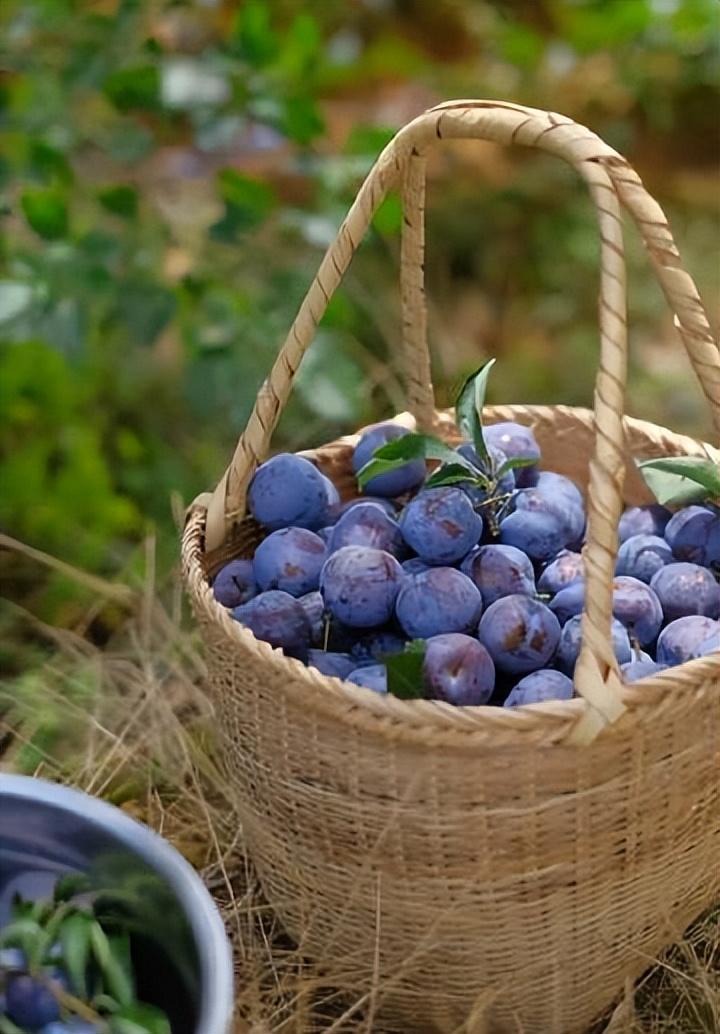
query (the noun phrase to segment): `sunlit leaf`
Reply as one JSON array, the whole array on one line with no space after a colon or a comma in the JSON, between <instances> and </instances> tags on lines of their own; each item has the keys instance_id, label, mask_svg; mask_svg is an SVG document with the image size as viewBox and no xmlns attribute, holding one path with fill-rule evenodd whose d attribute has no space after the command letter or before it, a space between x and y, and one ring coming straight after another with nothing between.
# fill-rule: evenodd
<instances>
[{"instance_id":1,"label":"sunlit leaf","mask_svg":"<svg viewBox=\"0 0 720 1034\"><path fill-rule=\"evenodd\" d=\"M495 478L498 482L507 473L514 470L534 466L538 463L536 459L528 457L514 457L504 460L494 473Z\"/></svg>"},{"instance_id":2,"label":"sunlit leaf","mask_svg":"<svg viewBox=\"0 0 720 1034\"><path fill-rule=\"evenodd\" d=\"M464 465L457 463L449 463L442 466L428 477L425 483L425 488L431 488L459 484L469 484L475 479ZM484 476L481 480L486 484L488 480Z\"/></svg>"},{"instance_id":3,"label":"sunlit leaf","mask_svg":"<svg viewBox=\"0 0 720 1034\"><path fill-rule=\"evenodd\" d=\"M64 185L72 184L73 178L72 169L64 153L41 138L30 141L29 150L29 158L31 166L34 172L46 180L53 180Z\"/></svg>"},{"instance_id":4,"label":"sunlit leaf","mask_svg":"<svg viewBox=\"0 0 720 1034\"><path fill-rule=\"evenodd\" d=\"M35 232L46 240L54 240L64 237L68 230L68 209L64 194L54 188L27 190L21 194L21 205L28 223Z\"/></svg>"},{"instance_id":5,"label":"sunlit leaf","mask_svg":"<svg viewBox=\"0 0 720 1034\"><path fill-rule=\"evenodd\" d=\"M396 130L389 127L362 124L358 124L352 127L344 146L344 153L351 155L367 155L373 158L378 155L395 135Z\"/></svg>"},{"instance_id":6,"label":"sunlit leaf","mask_svg":"<svg viewBox=\"0 0 720 1034\"><path fill-rule=\"evenodd\" d=\"M325 126L324 120L317 104L311 96L299 95L288 97L285 102L279 128L292 140L301 145L307 145L324 132Z\"/></svg>"},{"instance_id":7,"label":"sunlit leaf","mask_svg":"<svg viewBox=\"0 0 720 1034\"><path fill-rule=\"evenodd\" d=\"M678 501L678 495L684 500L688 493L693 494L693 485L702 487L701 498L720 499L720 466L709 459L685 456L654 459L640 463L639 468L648 486L662 504Z\"/></svg>"},{"instance_id":8,"label":"sunlit leaf","mask_svg":"<svg viewBox=\"0 0 720 1034\"><path fill-rule=\"evenodd\" d=\"M90 931L93 920L88 914L77 912L65 920L59 932L59 938L63 955L63 965L68 975L74 993L84 998L87 994L87 984L86 973L90 950Z\"/></svg>"},{"instance_id":9,"label":"sunlit leaf","mask_svg":"<svg viewBox=\"0 0 720 1034\"><path fill-rule=\"evenodd\" d=\"M132 1002L134 998L134 990L132 978L127 968L129 949L126 937L109 937L97 920L91 920L89 935L90 947L100 970L106 987L110 994L123 1006Z\"/></svg>"},{"instance_id":10,"label":"sunlit leaf","mask_svg":"<svg viewBox=\"0 0 720 1034\"><path fill-rule=\"evenodd\" d=\"M129 219L135 217L138 207L138 194L136 189L126 184L121 184L98 191L98 200L103 207L114 214Z\"/></svg>"},{"instance_id":11,"label":"sunlit leaf","mask_svg":"<svg viewBox=\"0 0 720 1034\"><path fill-rule=\"evenodd\" d=\"M170 1024L165 1014L159 1009L153 1006L136 1002L123 1008L110 1018L109 1027L111 1034L171 1034Z\"/></svg>"},{"instance_id":12,"label":"sunlit leaf","mask_svg":"<svg viewBox=\"0 0 720 1034\"><path fill-rule=\"evenodd\" d=\"M211 234L221 239L232 239L235 235L250 231L261 225L270 215L276 203L276 197L273 190L268 184L228 168L220 171L217 177L218 192L225 203L225 216L211 228Z\"/></svg>"},{"instance_id":13,"label":"sunlit leaf","mask_svg":"<svg viewBox=\"0 0 720 1034\"><path fill-rule=\"evenodd\" d=\"M489 374L496 360L491 359L467 378L459 392L455 404L456 422L460 431L473 445L478 456L485 466L489 466L489 455L484 439L482 425L482 413Z\"/></svg>"},{"instance_id":14,"label":"sunlit leaf","mask_svg":"<svg viewBox=\"0 0 720 1034\"><path fill-rule=\"evenodd\" d=\"M279 51L279 38L271 24L269 5L261 0L248 0L241 8L236 17L232 35L232 41L237 52L251 64L261 66L273 60Z\"/></svg>"},{"instance_id":15,"label":"sunlit leaf","mask_svg":"<svg viewBox=\"0 0 720 1034\"><path fill-rule=\"evenodd\" d=\"M151 110L157 108L160 97L160 74L158 69L153 63L128 67L114 72L105 80L103 89L107 97L119 111L124 112L136 109Z\"/></svg>"},{"instance_id":16,"label":"sunlit leaf","mask_svg":"<svg viewBox=\"0 0 720 1034\"><path fill-rule=\"evenodd\" d=\"M87 874L78 872L71 872L63 875L56 881L53 893L53 898L56 903L68 901L78 894L86 892L90 889L91 883Z\"/></svg>"},{"instance_id":17,"label":"sunlit leaf","mask_svg":"<svg viewBox=\"0 0 720 1034\"><path fill-rule=\"evenodd\" d=\"M396 469L408 460L421 459L435 459L464 466L471 472L475 469L452 449L439 439L433 436L414 433L409 433L387 443L376 450L373 457L357 474L358 485L362 488L373 477Z\"/></svg>"}]
</instances>

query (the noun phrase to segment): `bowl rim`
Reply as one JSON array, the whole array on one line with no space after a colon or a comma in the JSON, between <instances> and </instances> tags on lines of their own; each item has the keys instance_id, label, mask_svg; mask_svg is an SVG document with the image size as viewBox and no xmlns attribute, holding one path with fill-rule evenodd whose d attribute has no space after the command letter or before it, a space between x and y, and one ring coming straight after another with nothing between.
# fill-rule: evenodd
<instances>
[{"instance_id":1,"label":"bowl rim","mask_svg":"<svg viewBox=\"0 0 720 1034\"><path fill-rule=\"evenodd\" d=\"M198 955L202 992L198 1017L194 1034L224 1034L230 1029L234 1000L232 952L225 928L216 905L197 872L170 844L148 827L132 818L113 805L73 788L35 777L0 772L0 806L4 798L15 798L28 804L41 803L61 811L72 812L103 828L166 880L180 903L190 926Z\"/></svg>"}]
</instances>

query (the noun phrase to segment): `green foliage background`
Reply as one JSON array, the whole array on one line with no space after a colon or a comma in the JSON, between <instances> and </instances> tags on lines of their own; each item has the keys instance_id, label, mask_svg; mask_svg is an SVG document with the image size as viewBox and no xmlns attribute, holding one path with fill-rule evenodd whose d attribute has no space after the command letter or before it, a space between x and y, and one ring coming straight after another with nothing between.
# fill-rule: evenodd
<instances>
[{"instance_id":1,"label":"green foliage background","mask_svg":"<svg viewBox=\"0 0 720 1034\"><path fill-rule=\"evenodd\" d=\"M170 565L178 548L170 507L215 484L324 249L372 160L397 126L439 99L468 96L507 98L564 112L588 124L628 156L670 215L682 253L716 316L717 312L720 9L715 0L314 0L166 2L162 0L5 0L0 10L0 522L5 532L71 562L110 576L131 574L142 563L141 543L149 528L157 529L161 565ZM573 172L552 159L486 147L440 150L431 165L428 272L436 380L441 398L485 356L500 356L490 398L588 404L594 371L597 247L593 211ZM327 315L276 440L278 445L310 445L403 406L394 355L399 336L396 279L400 216L397 200L389 198ZM632 382L629 411L693 433L705 433L708 422L660 295L635 241L631 248ZM77 590L6 555L4 580L14 596L46 618L71 624L77 613Z\"/></svg>"}]
</instances>

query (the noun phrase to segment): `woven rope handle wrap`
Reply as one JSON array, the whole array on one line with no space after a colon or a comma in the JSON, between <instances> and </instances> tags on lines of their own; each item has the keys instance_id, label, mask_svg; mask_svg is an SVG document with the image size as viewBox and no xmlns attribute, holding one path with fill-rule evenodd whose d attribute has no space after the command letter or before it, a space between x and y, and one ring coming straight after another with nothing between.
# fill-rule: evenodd
<instances>
[{"instance_id":1,"label":"woven rope handle wrap","mask_svg":"<svg viewBox=\"0 0 720 1034\"><path fill-rule=\"evenodd\" d=\"M536 147L565 159L585 178L596 206L601 240L600 323L600 360L595 389L596 443L590 471L587 544L585 550L587 587L582 649L575 676L577 690L591 705L578 725L574 739L585 742L622 713L619 677L611 641L612 591L624 471L623 408L627 358L626 294L620 201L625 205L640 229L692 363L710 404L715 427L720 431L720 356L695 285L682 266L664 215L626 161L588 129L561 115L494 101L454 101L430 110L404 127L388 145L369 174L318 271L255 406L226 474L209 500L206 527L206 549L220 546L231 526L244 515L246 490L256 467L269 453L271 436L289 396L293 378L323 314L377 208L389 190L401 187L404 211L402 258L403 348L409 403L421 427L432 423L433 399L429 371L423 275L424 152L442 138L471 138Z\"/></svg>"}]
</instances>

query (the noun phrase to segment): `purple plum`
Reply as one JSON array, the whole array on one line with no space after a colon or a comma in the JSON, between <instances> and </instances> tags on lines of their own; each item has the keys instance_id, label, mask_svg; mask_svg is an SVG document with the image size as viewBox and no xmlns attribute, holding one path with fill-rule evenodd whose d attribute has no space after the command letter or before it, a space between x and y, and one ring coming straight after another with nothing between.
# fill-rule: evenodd
<instances>
[{"instance_id":1,"label":"purple plum","mask_svg":"<svg viewBox=\"0 0 720 1034\"><path fill-rule=\"evenodd\" d=\"M689 615L675 620L664 628L658 639L656 656L658 663L670 666L675 666L700 657L720 649L720 622L702 615Z\"/></svg>"},{"instance_id":2,"label":"purple plum","mask_svg":"<svg viewBox=\"0 0 720 1034\"><path fill-rule=\"evenodd\" d=\"M720 586L708 569L692 563L676 562L662 567L652 579L651 587L660 601L666 623L681 617L696 614L714 618L720 618Z\"/></svg>"},{"instance_id":3,"label":"purple plum","mask_svg":"<svg viewBox=\"0 0 720 1034\"><path fill-rule=\"evenodd\" d=\"M667 542L658 536L641 534L627 538L620 546L617 559L616 570L617 575L634 577L646 583L650 584L654 575L667 564L672 562L672 552Z\"/></svg>"},{"instance_id":4,"label":"purple plum","mask_svg":"<svg viewBox=\"0 0 720 1034\"><path fill-rule=\"evenodd\" d=\"M475 631L482 609L481 593L470 579L455 568L435 567L417 575L407 576L397 598L396 616L406 635L412 638L426 638L445 633Z\"/></svg>"},{"instance_id":5,"label":"purple plum","mask_svg":"<svg viewBox=\"0 0 720 1034\"><path fill-rule=\"evenodd\" d=\"M346 680L360 686L381 694L387 694L387 670L385 665L381 664L376 664L357 668L351 672L346 676Z\"/></svg>"},{"instance_id":6,"label":"purple plum","mask_svg":"<svg viewBox=\"0 0 720 1034\"><path fill-rule=\"evenodd\" d=\"M405 540L421 559L430 564L439 565L451 564L462 559L479 540L483 529L482 519L475 511L466 494L457 487L440 487L422 491L406 505L400 517L400 527Z\"/></svg>"},{"instance_id":7,"label":"purple plum","mask_svg":"<svg viewBox=\"0 0 720 1034\"><path fill-rule=\"evenodd\" d=\"M233 609L232 614L233 618L252 631L255 637L287 652L301 654L306 651L310 644L312 631L310 621L300 601L286 592L279 590L270 590L255 597L246 603Z\"/></svg>"},{"instance_id":8,"label":"purple plum","mask_svg":"<svg viewBox=\"0 0 720 1034\"><path fill-rule=\"evenodd\" d=\"M481 547L464 559L461 570L470 577L481 593L484 607L486 607L501 597L516 594L535 596L536 592L533 566L527 555L513 546L492 544Z\"/></svg>"},{"instance_id":9,"label":"purple plum","mask_svg":"<svg viewBox=\"0 0 720 1034\"><path fill-rule=\"evenodd\" d=\"M510 459L524 459L536 461L532 466L514 469L515 479L518 488L532 487L536 483L538 474L538 464L541 457L540 450L532 430L526 426L510 421L487 425L483 430L486 445L498 448Z\"/></svg>"},{"instance_id":10,"label":"purple plum","mask_svg":"<svg viewBox=\"0 0 720 1034\"><path fill-rule=\"evenodd\" d=\"M407 551L398 523L373 502L354 505L343 513L334 526L330 540L330 552L334 552L338 549L349 545L365 546L386 551L398 557Z\"/></svg>"},{"instance_id":11,"label":"purple plum","mask_svg":"<svg viewBox=\"0 0 720 1034\"><path fill-rule=\"evenodd\" d=\"M672 515L668 509L658 504L652 504L643 506L633 507L626 509L620 519L618 529L619 539L621 543L634 536L642 534L663 537L665 529Z\"/></svg>"},{"instance_id":12,"label":"purple plum","mask_svg":"<svg viewBox=\"0 0 720 1034\"><path fill-rule=\"evenodd\" d=\"M494 689L495 671L493 661L484 646L475 638L460 633L448 633L428 638L423 663L423 674L426 691L431 698L462 706L477 706L488 702Z\"/></svg>"},{"instance_id":13,"label":"purple plum","mask_svg":"<svg viewBox=\"0 0 720 1034\"><path fill-rule=\"evenodd\" d=\"M424 481L426 474L426 465L423 459L410 460L394 470L374 476L364 487L364 493L385 497L399 496L419 486ZM367 429L362 435L353 452L352 463L353 472L357 474L367 463L371 461L376 450L390 441L403 437L409 433L407 429L391 423L381 423Z\"/></svg>"},{"instance_id":14,"label":"purple plum","mask_svg":"<svg viewBox=\"0 0 720 1034\"><path fill-rule=\"evenodd\" d=\"M322 569L320 581L326 607L337 621L351 628L372 628L386 624L393 614L396 597L406 577L397 559L386 551L362 546L344 546L330 556Z\"/></svg>"},{"instance_id":15,"label":"purple plum","mask_svg":"<svg viewBox=\"0 0 720 1034\"><path fill-rule=\"evenodd\" d=\"M486 610L481 619L477 636L488 650L498 669L513 674L523 674L546 667L553 658L560 638L560 627L556 617L544 604L525 595L513 595L498 599Z\"/></svg>"},{"instance_id":16,"label":"purple plum","mask_svg":"<svg viewBox=\"0 0 720 1034\"><path fill-rule=\"evenodd\" d=\"M573 682L564 674L553 669L540 669L527 675L517 683L504 702L504 707L513 707L539 703L555 700L567 700L572 698L574 694Z\"/></svg>"},{"instance_id":17,"label":"purple plum","mask_svg":"<svg viewBox=\"0 0 720 1034\"><path fill-rule=\"evenodd\" d=\"M307 665L315 668L325 675L345 679L357 666L357 660L349 654L315 649L308 650Z\"/></svg>"},{"instance_id":18,"label":"purple plum","mask_svg":"<svg viewBox=\"0 0 720 1034\"><path fill-rule=\"evenodd\" d=\"M563 549L548 565L542 572L538 580L537 587L540 592L555 595L563 589L577 581L584 580L584 566L582 554Z\"/></svg>"},{"instance_id":19,"label":"purple plum","mask_svg":"<svg viewBox=\"0 0 720 1034\"><path fill-rule=\"evenodd\" d=\"M280 453L259 466L250 484L248 495L248 503L252 514L259 523L271 530L292 526L307 528L321 527L324 523L328 508L328 480L308 459L288 453Z\"/></svg>"},{"instance_id":20,"label":"purple plum","mask_svg":"<svg viewBox=\"0 0 720 1034\"><path fill-rule=\"evenodd\" d=\"M674 557L678 560L691 562L704 566L720 566L720 512L701 506L690 506L676 512L665 527L665 537L672 550Z\"/></svg>"},{"instance_id":21,"label":"purple plum","mask_svg":"<svg viewBox=\"0 0 720 1034\"><path fill-rule=\"evenodd\" d=\"M259 590L255 579L253 561L248 559L236 559L225 565L215 577L212 583L212 588L215 599L226 608L233 608L247 602L255 596Z\"/></svg>"},{"instance_id":22,"label":"purple plum","mask_svg":"<svg viewBox=\"0 0 720 1034\"><path fill-rule=\"evenodd\" d=\"M559 668L568 675L573 675L582 643L582 615L577 615L568 619L563 627L557 651L556 663ZM629 663L632 659L632 650L627 631L620 621L613 619L612 626L612 636L614 652L619 664Z\"/></svg>"},{"instance_id":23,"label":"purple plum","mask_svg":"<svg viewBox=\"0 0 720 1034\"><path fill-rule=\"evenodd\" d=\"M255 552L253 565L256 581L262 591L278 589L297 597L316 590L319 584L320 571L327 557L327 549L321 538L310 530L299 527L288 527L273 532L259 544Z\"/></svg>"}]
</instances>

